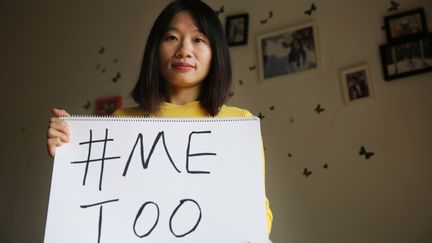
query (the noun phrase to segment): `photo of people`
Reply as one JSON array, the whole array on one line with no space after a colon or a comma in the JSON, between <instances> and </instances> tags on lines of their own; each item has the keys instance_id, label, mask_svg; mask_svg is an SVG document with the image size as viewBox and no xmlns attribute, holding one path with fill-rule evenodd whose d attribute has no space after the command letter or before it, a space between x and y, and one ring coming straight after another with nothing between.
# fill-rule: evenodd
<instances>
[{"instance_id":1,"label":"photo of people","mask_svg":"<svg viewBox=\"0 0 432 243\"><path fill-rule=\"evenodd\" d=\"M369 88L367 82L367 78L365 69L360 71L355 72L347 74L346 75L346 81L347 83L349 100L354 100L362 98L369 97Z\"/></svg>"},{"instance_id":2,"label":"photo of people","mask_svg":"<svg viewBox=\"0 0 432 243\"><path fill-rule=\"evenodd\" d=\"M381 46L381 55L383 64L385 80L390 80L415 74L426 72L432 70L432 34L427 37L411 39L402 43Z\"/></svg>"},{"instance_id":3,"label":"photo of people","mask_svg":"<svg viewBox=\"0 0 432 243\"><path fill-rule=\"evenodd\" d=\"M385 28L388 40L392 40L410 37L417 35L426 34L427 32L426 22L424 10L423 8L416 9L400 13L388 16L385 17Z\"/></svg>"},{"instance_id":4,"label":"photo of people","mask_svg":"<svg viewBox=\"0 0 432 243\"><path fill-rule=\"evenodd\" d=\"M373 89L369 74L368 67L365 63L360 65L358 65L348 68L344 69L340 72L343 90L343 95L345 104L348 105L362 103L371 99L374 97Z\"/></svg>"},{"instance_id":5,"label":"photo of people","mask_svg":"<svg viewBox=\"0 0 432 243\"><path fill-rule=\"evenodd\" d=\"M247 44L248 32L248 14L240 14L238 15L228 16L226 20L226 33L227 39L229 46L231 46L242 45Z\"/></svg>"},{"instance_id":6,"label":"photo of people","mask_svg":"<svg viewBox=\"0 0 432 243\"><path fill-rule=\"evenodd\" d=\"M318 64L318 57L314 29L313 25L309 25L307 26L290 31L283 31L261 38L260 43L260 47L262 62L262 73L264 79L282 75L290 74L311 69L317 68Z\"/></svg>"},{"instance_id":7,"label":"photo of people","mask_svg":"<svg viewBox=\"0 0 432 243\"><path fill-rule=\"evenodd\" d=\"M411 16L407 16L393 21L392 20L390 30L391 28L391 35L393 38L397 38L410 35L417 34L423 32L423 26L419 15L413 15Z\"/></svg>"},{"instance_id":8,"label":"photo of people","mask_svg":"<svg viewBox=\"0 0 432 243\"><path fill-rule=\"evenodd\" d=\"M241 18L237 19L236 19L231 22L231 26L229 29L228 36L228 40L234 42L239 42L243 40L244 38L245 24L245 20Z\"/></svg>"}]
</instances>

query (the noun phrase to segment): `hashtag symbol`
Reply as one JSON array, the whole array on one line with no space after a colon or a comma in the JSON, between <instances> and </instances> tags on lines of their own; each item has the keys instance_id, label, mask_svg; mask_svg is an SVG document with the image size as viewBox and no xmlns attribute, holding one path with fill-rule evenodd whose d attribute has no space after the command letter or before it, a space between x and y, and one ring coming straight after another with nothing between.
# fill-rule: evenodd
<instances>
[{"instance_id":1,"label":"hashtag symbol","mask_svg":"<svg viewBox=\"0 0 432 243\"><path fill-rule=\"evenodd\" d=\"M101 166L99 182L99 191L103 190L102 189L103 172L104 172L105 161L109 160L118 159L121 157L119 156L109 157L105 157L106 155L106 150L107 142L110 141L114 141L114 139L108 139L108 129L105 130L105 138L100 140L93 140L93 134L91 128L90 130L90 136L89 141L87 141L79 143L79 145L88 145L88 151L87 160L79 161L73 161L69 163L74 164L85 164L85 170L83 180L83 186L85 186L86 182L87 175L90 163L98 162L100 161L101 162ZM98 159L91 159L92 151L92 144L96 144L97 143L103 143L103 149L102 156Z\"/></svg>"}]
</instances>

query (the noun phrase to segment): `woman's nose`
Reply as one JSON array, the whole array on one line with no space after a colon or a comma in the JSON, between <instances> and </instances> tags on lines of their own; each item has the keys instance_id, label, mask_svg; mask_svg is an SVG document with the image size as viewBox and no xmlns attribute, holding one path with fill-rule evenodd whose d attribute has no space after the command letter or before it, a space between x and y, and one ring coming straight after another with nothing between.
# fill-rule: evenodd
<instances>
[{"instance_id":1,"label":"woman's nose","mask_svg":"<svg viewBox=\"0 0 432 243\"><path fill-rule=\"evenodd\" d=\"M184 41L181 41L176 53L176 57L184 58L185 57L192 57L193 47L191 42L186 40L182 40Z\"/></svg>"}]
</instances>

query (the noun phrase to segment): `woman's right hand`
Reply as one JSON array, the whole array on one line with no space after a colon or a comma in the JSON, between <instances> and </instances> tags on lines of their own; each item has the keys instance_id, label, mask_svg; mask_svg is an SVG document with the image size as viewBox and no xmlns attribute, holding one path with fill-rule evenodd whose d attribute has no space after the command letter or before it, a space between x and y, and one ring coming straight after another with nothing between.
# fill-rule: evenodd
<instances>
[{"instance_id":1,"label":"woman's right hand","mask_svg":"<svg viewBox=\"0 0 432 243\"><path fill-rule=\"evenodd\" d=\"M65 143L69 142L70 138L70 132L69 125L64 121L59 118L61 116L70 116L65 110L53 108L51 111L53 115L50 120L48 129L47 134L47 148L49 156L54 157L55 155L56 147L62 146L64 142Z\"/></svg>"}]
</instances>

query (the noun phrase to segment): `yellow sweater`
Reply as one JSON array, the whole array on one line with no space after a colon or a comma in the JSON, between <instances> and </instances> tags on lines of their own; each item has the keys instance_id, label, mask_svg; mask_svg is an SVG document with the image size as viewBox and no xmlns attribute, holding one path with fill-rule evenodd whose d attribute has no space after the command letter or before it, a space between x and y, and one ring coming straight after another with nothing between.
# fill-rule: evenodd
<instances>
[{"instance_id":1,"label":"yellow sweater","mask_svg":"<svg viewBox=\"0 0 432 243\"><path fill-rule=\"evenodd\" d=\"M195 101L182 105L176 105L171 103L163 102L161 105L159 113L158 112L157 117L168 118L184 118L203 117L207 117L209 116L205 109L201 106L199 101ZM223 105L221 110L216 117L242 117L253 116L250 112L244 109ZM112 115L119 116L155 116L152 114L148 114L143 111L138 107L132 107L116 110ZM270 234L272 224L273 216L269 206L269 202L266 197L266 210L267 224L268 234Z\"/></svg>"}]
</instances>

